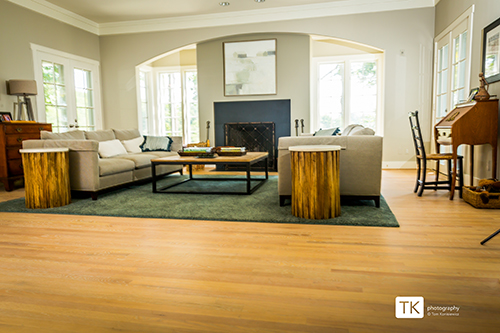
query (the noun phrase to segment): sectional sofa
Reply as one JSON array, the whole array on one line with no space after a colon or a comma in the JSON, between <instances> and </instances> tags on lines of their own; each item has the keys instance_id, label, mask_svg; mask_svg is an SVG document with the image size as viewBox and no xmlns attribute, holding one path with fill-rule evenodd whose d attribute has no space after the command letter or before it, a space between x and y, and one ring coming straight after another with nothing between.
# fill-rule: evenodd
<instances>
[{"instance_id":1,"label":"sectional sofa","mask_svg":"<svg viewBox=\"0 0 500 333\"><path fill-rule=\"evenodd\" d=\"M72 191L89 193L95 201L100 192L135 182L151 179L151 159L175 155L182 147L182 137L171 137L172 140L169 151L159 150L141 152L139 146L143 139L138 130L134 129L125 130L111 129L109 130L87 131L76 130L64 133L56 133L41 131L41 140L31 140L23 141L23 148L69 148L70 170L70 182ZM157 175L164 175L176 172L182 173L182 166L174 166L162 165L157 167ZM108 147L106 152L103 147ZM117 149L117 139L119 143Z\"/></svg>"}]
</instances>

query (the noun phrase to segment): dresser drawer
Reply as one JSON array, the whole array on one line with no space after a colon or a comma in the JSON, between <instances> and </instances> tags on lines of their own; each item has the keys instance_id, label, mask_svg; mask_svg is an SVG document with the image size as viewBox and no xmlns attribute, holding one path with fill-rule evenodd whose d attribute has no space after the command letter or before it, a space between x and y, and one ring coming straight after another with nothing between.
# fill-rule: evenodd
<instances>
[{"instance_id":1,"label":"dresser drawer","mask_svg":"<svg viewBox=\"0 0 500 333\"><path fill-rule=\"evenodd\" d=\"M15 147L17 148L9 148L6 150L7 154L7 160L19 159L23 158L22 157L19 151L19 147Z\"/></svg>"},{"instance_id":2,"label":"dresser drawer","mask_svg":"<svg viewBox=\"0 0 500 333\"><path fill-rule=\"evenodd\" d=\"M22 159L16 159L14 160L10 160L6 163L8 164L9 176L23 175Z\"/></svg>"},{"instance_id":3,"label":"dresser drawer","mask_svg":"<svg viewBox=\"0 0 500 333\"><path fill-rule=\"evenodd\" d=\"M22 141L30 139L39 139L40 137L39 133L37 132L38 133L18 134L12 134L6 135L6 146L11 147L16 146L20 146L22 145Z\"/></svg>"},{"instance_id":4,"label":"dresser drawer","mask_svg":"<svg viewBox=\"0 0 500 333\"><path fill-rule=\"evenodd\" d=\"M15 125L7 126L5 129L5 133L8 134L31 134L33 133L37 134L42 130L51 131L51 125L49 124L39 124L37 125Z\"/></svg>"}]
</instances>

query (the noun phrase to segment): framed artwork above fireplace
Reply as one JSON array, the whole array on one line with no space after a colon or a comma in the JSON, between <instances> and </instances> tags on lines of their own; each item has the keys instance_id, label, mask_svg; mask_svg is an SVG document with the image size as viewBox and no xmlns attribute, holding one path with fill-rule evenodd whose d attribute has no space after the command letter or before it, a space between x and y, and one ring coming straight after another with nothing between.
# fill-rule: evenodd
<instances>
[{"instance_id":1,"label":"framed artwork above fireplace","mask_svg":"<svg viewBox=\"0 0 500 333\"><path fill-rule=\"evenodd\" d=\"M276 53L277 39L270 39L268 40L261 40L234 42L223 42L224 72L224 96L230 96L263 95L272 95L277 94L277 74Z\"/></svg>"}]
</instances>

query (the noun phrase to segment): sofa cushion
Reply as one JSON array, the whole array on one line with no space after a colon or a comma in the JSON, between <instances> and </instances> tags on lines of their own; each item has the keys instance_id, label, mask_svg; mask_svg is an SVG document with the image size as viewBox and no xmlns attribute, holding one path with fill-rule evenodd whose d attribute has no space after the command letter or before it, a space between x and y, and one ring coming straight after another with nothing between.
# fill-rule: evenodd
<instances>
[{"instance_id":1,"label":"sofa cushion","mask_svg":"<svg viewBox=\"0 0 500 333\"><path fill-rule=\"evenodd\" d=\"M340 130L339 126L334 128L325 129L321 129L317 131L312 135L314 136L334 136L339 134Z\"/></svg>"},{"instance_id":2,"label":"sofa cushion","mask_svg":"<svg viewBox=\"0 0 500 333\"><path fill-rule=\"evenodd\" d=\"M144 142L141 146L142 151L146 152L149 151L170 151L173 140L170 137L166 136L144 136Z\"/></svg>"},{"instance_id":3,"label":"sofa cushion","mask_svg":"<svg viewBox=\"0 0 500 333\"><path fill-rule=\"evenodd\" d=\"M143 142L144 142L144 138L141 136L140 136L130 140L125 140L121 141L121 142L129 154L130 153L138 153L142 152L141 148L140 147Z\"/></svg>"},{"instance_id":4,"label":"sofa cushion","mask_svg":"<svg viewBox=\"0 0 500 333\"><path fill-rule=\"evenodd\" d=\"M146 153L149 155L154 155L158 158L173 156L178 156L178 153L174 152L158 151L151 151Z\"/></svg>"},{"instance_id":5,"label":"sofa cushion","mask_svg":"<svg viewBox=\"0 0 500 333\"><path fill-rule=\"evenodd\" d=\"M43 140L86 140L85 135L83 131L79 130L70 131L61 133L56 133L48 131L43 131L43 129L40 133L40 138Z\"/></svg>"},{"instance_id":6,"label":"sofa cushion","mask_svg":"<svg viewBox=\"0 0 500 333\"><path fill-rule=\"evenodd\" d=\"M122 159L126 159L130 161L134 162L135 167L136 169L145 167L149 167L151 164L151 159L153 159L158 158L158 157L152 154L146 153L134 153L132 154L120 155L115 158Z\"/></svg>"},{"instance_id":7,"label":"sofa cushion","mask_svg":"<svg viewBox=\"0 0 500 333\"><path fill-rule=\"evenodd\" d=\"M103 141L108 141L116 139L114 132L110 129L111 130L105 130L89 131L85 131L85 138L88 140Z\"/></svg>"},{"instance_id":8,"label":"sofa cushion","mask_svg":"<svg viewBox=\"0 0 500 333\"><path fill-rule=\"evenodd\" d=\"M99 154L102 158L106 158L115 156L123 154L127 154L127 151L120 141L116 139L112 140L99 142L99 148L98 150Z\"/></svg>"},{"instance_id":9,"label":"sofa cushion","mask_svg":"<svg viewBox=\"0 0 500 333\"><path fill-rule=\"evenodd\" d=\"M112 129L115 135L116 139L117 139L121 141L130 140L138 137L142 137L138 129L128 129L124 130L118 129Z\"/></svg>"},{"instance_id":10,"label":"sofa cushion","mask_svg":"<svg viewBox=\"0 0 500 333\"><path fill-rule=\"evenodd\" d=\"M132 171L136 168L134 162L129 160L116 158L103 158L98 160L99 170L99 176L105 176L115 174L128 171Z\"/></svg>"}]
</instances>

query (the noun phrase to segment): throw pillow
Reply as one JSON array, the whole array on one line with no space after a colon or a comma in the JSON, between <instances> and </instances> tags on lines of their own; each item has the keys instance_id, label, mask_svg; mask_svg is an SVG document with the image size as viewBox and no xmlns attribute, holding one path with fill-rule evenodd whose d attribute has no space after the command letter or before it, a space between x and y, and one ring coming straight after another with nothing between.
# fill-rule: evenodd
<instances>
[{"instance_id":1,"label":"throw pillow","mask_svg":"<svg viewBox=\"0 0 500 333\"><path fill-rule=\"evenodd\" d=\"M336 128L324 129L324 130L320 128L321 129L317 131L312 135L315 136L335 136L339 134L340 130L340 128L338 127L334 127Z\"/></svg>"},{"instance_id":2,"label":"throw pillow","mask_svg":"<svg viewBox=\"0 0 500 333\"><path fill-rule=\"evenodd\" d=\"M144 141L144 138L142 136L129 140L125 140L121 141L121 142L129 154L130 153L138 153L142 152L141 145Z\"/></svg>"},{"instance_id":3,"label":"throw pillow","mask_svg":"<svg viewBox=\"0 0 500 333\"><path fill-rule=\"evenodd\" d=\"M171 145L173 141L170 137L166 136L144 136L144 141L140 147L143 152L146 151L170 151L171 149Z\"/></svg>"},{"instance_id":4,"label":"throw pillow","mask_svg":"<svg viewBox=\"0 0 500 333\"><path fill-rule=\"evenodd\" d=\"M341 135L344 136L348 136L356 128L363 129L364 127L364 126L357 124L350 124L352 125L348 125L344 130Z\"/></svg>"},{"instance_id":5,"label":"throw pillow","mask_svg":"<svg viewBox=\"0 0 500 333\"><path fill-rule=\"evenodd\" d=\"M374 135L375 133L375 131L369 128L354 128L349 134L349 136L358 135Z\"/></svg>"},{"instance_id":6,"label":"throw pillow","mask_svg":"<svg viewBox=\"0 0 500 333\"><path fill-rule=\"evenodd\" d=\"M99 146L98 150L99 154L102 158L105 158L123 154L127 154L127 150L125 148L119 140L115 139L116 140L103 141L99 142Z\"/></svg>"}]
</instances>

